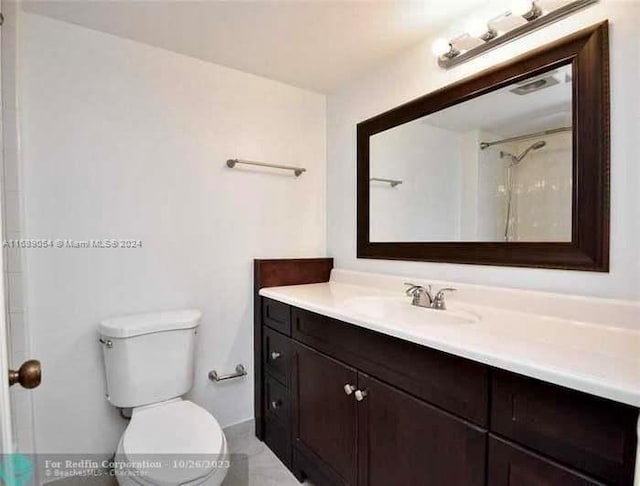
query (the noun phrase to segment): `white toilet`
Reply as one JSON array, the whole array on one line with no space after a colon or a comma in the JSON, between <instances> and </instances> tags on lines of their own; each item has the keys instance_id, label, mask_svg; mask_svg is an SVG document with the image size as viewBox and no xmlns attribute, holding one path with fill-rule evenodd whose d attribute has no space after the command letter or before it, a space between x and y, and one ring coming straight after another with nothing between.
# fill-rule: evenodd
<instances>
[{"instance_id":1,"label":"white toilet","mask_svg":"<svg viewBox=\"0 0 640 486\"><path fill-rule=\"evenodd\" d=\"M132 408L132 419L120 440L115 456L117 481L121 486L168 486L186 485L220 486L228 470L229 460L225 436L216 419L204 409L180 397L192 388L194 376L194 356L195 338L201 315L197 309L128 316L106 320L100 323L99 332L104 358L108 401L118 408Z\"/></svg>"}]
</instances>

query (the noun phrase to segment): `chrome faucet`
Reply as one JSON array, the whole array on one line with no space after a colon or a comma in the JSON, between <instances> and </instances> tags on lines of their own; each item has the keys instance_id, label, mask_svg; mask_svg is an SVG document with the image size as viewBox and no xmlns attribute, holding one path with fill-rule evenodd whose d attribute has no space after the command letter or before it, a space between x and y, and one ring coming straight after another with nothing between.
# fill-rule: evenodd
<instances>
[{"instance_id":1,"label":"chrome faucet","mask_svg":"<svg viewBox=\"0 0 640 486\"><path fill-rule=\"evenodd\" d=\"M411 283L406 283L404 284L410 287L406 291L406 295L411 296L412 298L412 305L422 307L431 308L433 303L433 296L431 287L429 284L426 288L422 286Z\"/></svg>"},{"instance_id":2,"label":"chrome faucet","mask_svg":"<svg viewBox=\"0 0 640 486\"><path fill-rule=\"evenodd\" d=\"M431 285L427 285L426 287L411 283L404 283L410 287L406 291L406 295L411 296L412 298L412 305L421 307L430 308L438 310L446 310L445 293L458 290L454 288L442 288L434 296Z\"/></svg>"},{"instance_id":3,"label":"chrome faucet","mask_svg":"<svg viewBox=\"0 0 640 486\"><path fill-rule=\"evenodd\" d=\"M433 300L432 307L433 309L442 310L446 310L445 293L448 292L453 292L458 289L452 288L441 288L436 294Z\"/></svg>"}]
</instances>

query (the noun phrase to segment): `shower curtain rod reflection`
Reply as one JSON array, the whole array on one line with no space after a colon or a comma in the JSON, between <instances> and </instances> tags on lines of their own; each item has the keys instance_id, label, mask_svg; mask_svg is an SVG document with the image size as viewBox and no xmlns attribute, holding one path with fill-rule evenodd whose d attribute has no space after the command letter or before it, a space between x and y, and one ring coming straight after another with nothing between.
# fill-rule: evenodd
<instances>
[{"instance_id":1,"label":"shower curtain rod reflection","mask_svg":"<svg viewBox=\"0 0 640 486\"><path fill-rule=\"evenodd\" d=\"M572 131L572 127L559 127L561 128L551 129L534 133L526 134L503 139L489 142L480 142L480 149L483 150L489 147L500 144L522 140L543 136L550 135L567 131Z\"/></svg>"}]
</instances>

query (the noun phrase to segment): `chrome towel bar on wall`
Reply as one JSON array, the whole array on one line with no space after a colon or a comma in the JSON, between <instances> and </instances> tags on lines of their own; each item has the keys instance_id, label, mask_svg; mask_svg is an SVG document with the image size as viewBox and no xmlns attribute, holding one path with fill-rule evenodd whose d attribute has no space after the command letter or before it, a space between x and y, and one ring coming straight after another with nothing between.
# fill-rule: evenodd
<instances>
[{"instance_id":1,"label":"chrome towel bar on wall","mask_svg":"<svg viewBox=\"0 0 640 486\"><path fill-rule=\"evenodd\" d=\"M372 182L379 182L386 183L390 185L390 187L395 187L403 183L403 181L402 180L383 178L373 177L369 179Z\"/></svg>"},{"instance_id":2,"label":"chrome towel bar on wall","mask_svg":"<svg viewBox=\"0 0 640 486\"><path fill-rule=\"evenodd\" d=\"M238 364L235 369L235 373L224 375L219 375L217 371L213 370L209 372L208 377L210 381L217 382L225 381L230 379L242 377L247 375L247 371L242 364Z\"/></svg>"},{"instance_id":3,"label":"chrome towel bar on wall","mask_svg":"<svg viewBox=\"0 0 640 486\"><path fill-rule=\"evenodd\" d=\"M306 172L306 168L291 166L259 162L240 159L228 159L226 163L227 167L234 168L238 164L280 169L285 170L289 170L293 171L296 177L300 176L302 173Z\"/></svg>"}]
</instances>

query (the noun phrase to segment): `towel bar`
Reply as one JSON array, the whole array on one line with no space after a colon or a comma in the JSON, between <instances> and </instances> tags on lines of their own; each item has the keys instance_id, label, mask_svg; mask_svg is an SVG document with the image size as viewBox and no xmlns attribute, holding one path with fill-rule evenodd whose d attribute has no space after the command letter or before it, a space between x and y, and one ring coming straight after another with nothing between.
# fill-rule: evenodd
<instances>
[{"instance_id":1,"label":"towel bar","mask_svg":"<svg viewBox=\"0 0 640 486\"><path fill-rule=\"evenodd\" d=\"M238 378L247 375L247 371L242 364L238 364L235 369L235 373L224 375L219 375L217 371L213 370L209 372L208 376L210 381L219 382L235 378Z\"/></svg>"},{"instance_id":2,"label":"towel bar","mask_svg":"<svg viewBox=\"0 0 640 486\"><path fill-rule=\"evenodd\" d=\"M226 163L227 167L234 168L236 164L240 164L256 166L263 167L280 169L285 170L289 170L293 171L296 177L300 176L302 173L306 172L306 169L301 167L297 167L275 164L259 162L239 159L228 159Z\"/></svg>"}]
</instances>

